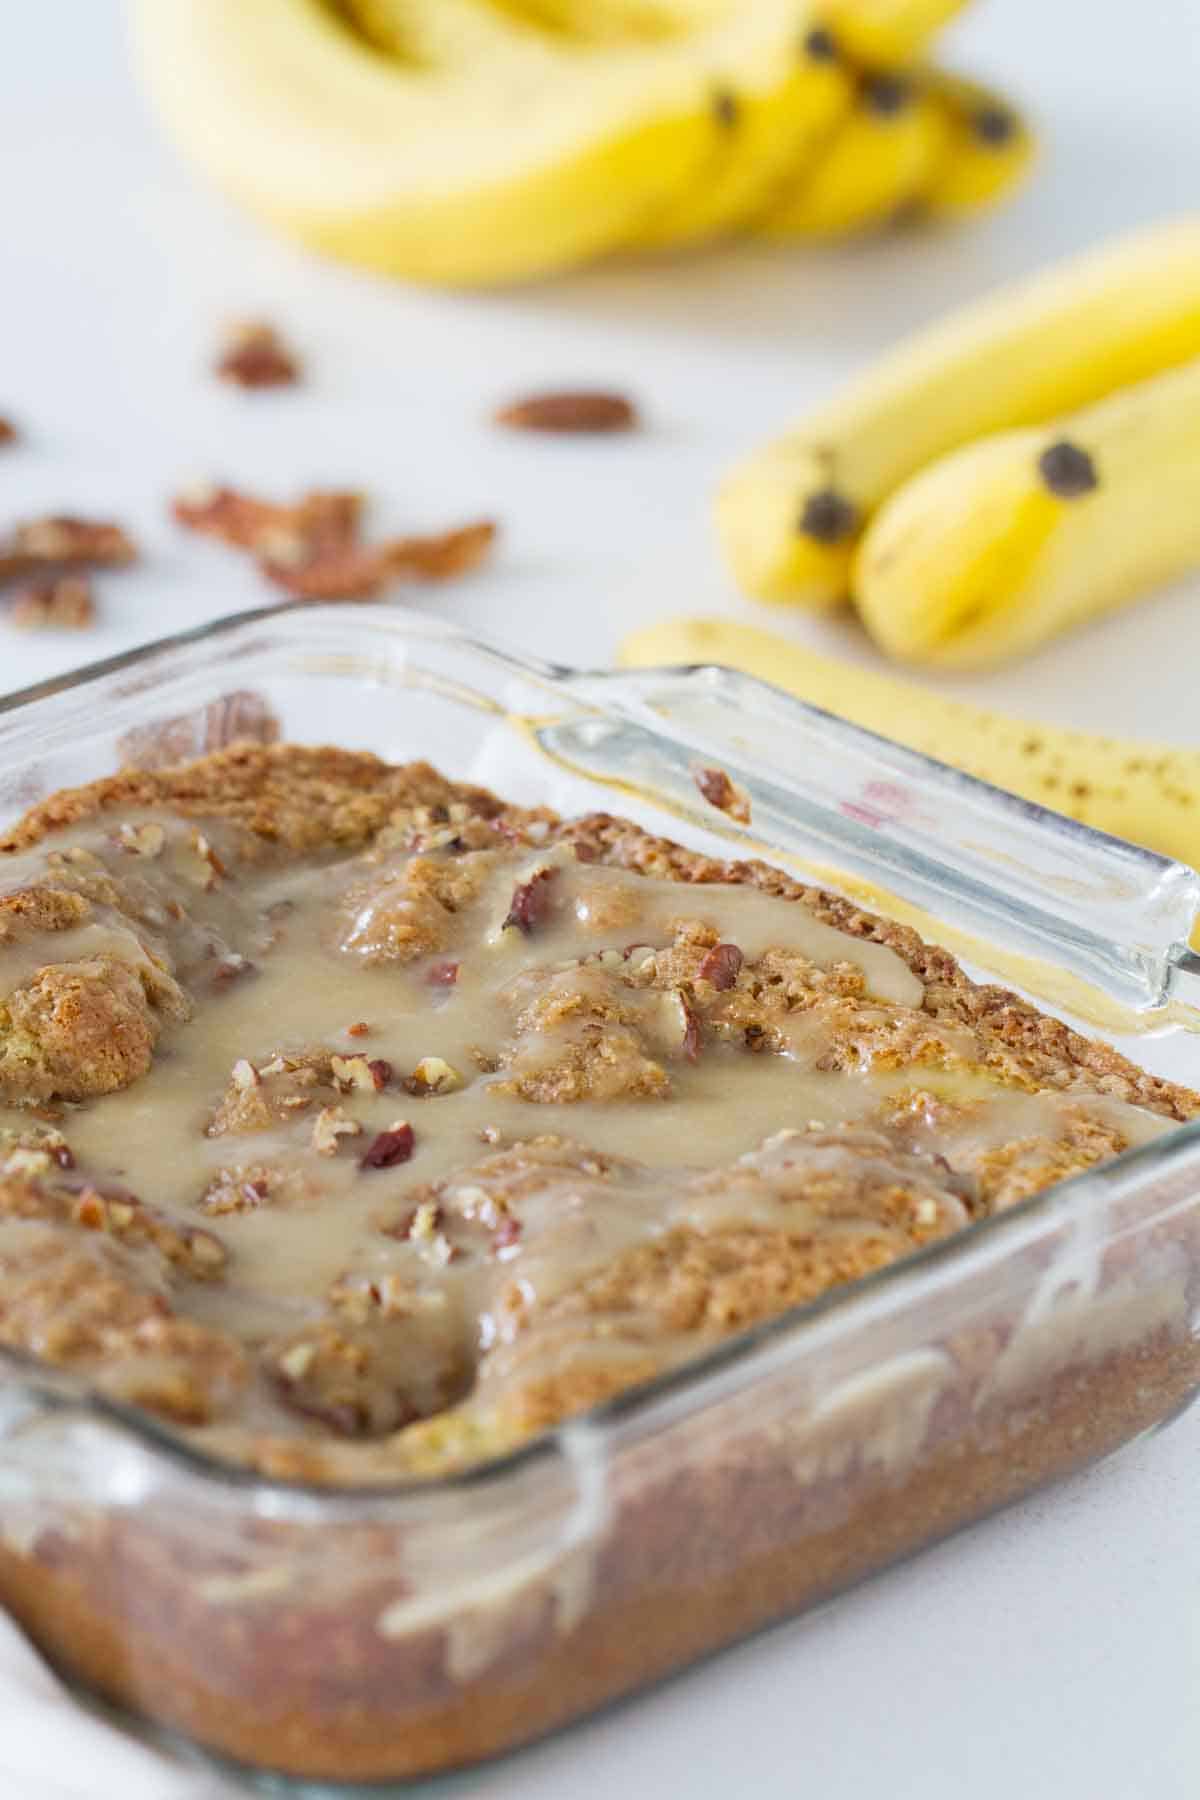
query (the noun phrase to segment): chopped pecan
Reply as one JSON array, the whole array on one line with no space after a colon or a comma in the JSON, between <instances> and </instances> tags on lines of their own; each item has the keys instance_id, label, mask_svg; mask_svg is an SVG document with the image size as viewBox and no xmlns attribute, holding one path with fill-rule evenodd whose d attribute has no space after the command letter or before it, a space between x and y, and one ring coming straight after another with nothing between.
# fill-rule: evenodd
<instances>
[{"instance_id":1,"label":"chopped pecan","mask_svg":"<svg viewBox=\"0 0 1200 1800\"><path fill-rule=\"evenodd\" d=\"M76 1223L85 1229L108 1234L133 1244L150 1243L171 1263L185 1268L195 1279L209 1279L222 1271L228 1259L228 1252L218 1237L202 1228L191 1226L177 1227L164 1215L146 1205L126 1189L114 1187L103 1189L84 1183L71 1203L71 1216Z\"/></svg>"},{"instance_id":2,"label":"chopped pecan","mask_svg":"<svg viewBox=\"0 0 1200 1800\"><path fill-rule=\"evenodd\" d=\"M493 521L481 521L442 534L402 537L371 546L361 546L350 543L321 548L311 554L291 553L282 556L272 548L261 559L260 566L266 577L297 598L320 601L367 600L377 597L390 582L406 578L428 581L446 580L469 572L483 560L497 532Z\"/></svg>"},{"instance_id":3,"label":"chopped pecan","mask_svg":"<svg viewBox=\"0 0 1200 1800\"><path fill-rule=\"evenodd\" d=\"M158 823L148 822L138 826L127 821L121 824L116 840L120 847L130 853L154 860L160 855L165 845L165 830Z\"/></svg>"},{"instance_id":4,"label":"chopped pecan","mask_svg":"<svg viewBox=\"0 0 1200 1800\"><path fill-rule=\"evenodd\" d=\"M558 871L551 867L537 870L531 878L514 889L508 914L503 922L503 928L516 928L525 935L530 935L546 918L550 903L550 882Z\"/></svg>"},{"instance_id":5,"label":"chopped pecan","mask_svg":"<svg viewBox=\"0 0 1200 1800\"><path fill-rule=\"evenodd\" d=\"M431 581L451 579L471 571L482 562L494 542L498 528L493 520L481 520L438 534L412 535L394 540L389 546L393 573Z\"/></svg>"},{"instance_id":6,"label":"chopped pecan","mask_svg":"<svg viewBox=\"0 0 1200 1800\"><path fill-rule=\"evenodd\" d=\"M350 1024L346 1029L346 1035L356 1038L360 1038L369 1035L370 1027L364 1020Z\"/></svg>"},{"instance_id":7,"label":"chopped pecan","mask_svg":"<svg viewBox=\"0 0 1200 1800\"><path fill-rule=\"evenodd\" d=\"M336 1084L344 1090L355 1088L367 1092L377 1092L382 1090L392 1078L393 1072L392 1065L382 1058L371 1059L358 1055L347 1058L333 1055L330 1064L331 1074Z\"/></svg>"},{"instance_id":8,"label":"chopped pecan","mask_svg":"<svg viewBox=\"0 0 1200 1800\"><path fill-rule=\"evenodd\" d=\"M231 952L217 963L212 973L210 984L213 990L220 992L226 990L238 979L259 973L257 965L239 953Z\"/></svg>"},{"instance_id":9,"label":"chopped pecan","mask_svg":"<svg viewBox=\"0 0 1200 1800\"><path fill-rule=\"evenodd\" d=\"M749 824L752 815L748 796L734 783L726 772L718 768L701 766L694 769L693 776L697 789L708 803L741 824Z\"/></svg>"},{"instance_id":10,"label":"chopped pecan","mask_svg":"<svg viewBox=\"0 0 1200 1800\"><path fill-rule=\"evenodd\" d=\"M51 579L30 584L16 597L9 615L11 624L21 630L86 630L95 623L96 611L91 583L85 575L65 574Z\"/></svg>"},{"instance_id":11,"label":"chopped pecan","mask_svg":"<svg viewBox=\"0 0 1200 1800\"><path fill-rule=\"evenodd\" d=\"M259 320L235 321L227 328L215 371L220 378L246 388L256 388L294 384L300 377L300 364L270 322Z\"/></svg>"},{"instance_id":12,"label":"chopped pecan","mask_svg":"<svg viewBox=\"0 0 1200 1800\"><path fill-rule=\"evenodd\" d=\"M0 445L7 445L13 443L16 439L18 434L14 425L8 418L0 416Z\"/></svg>"},{"instance_id":13,"label":"chopped pecan","mask_svg":"<svg viewBox=\"0 0 1200 1800\"><path fill-rule=\"evenodd\" d=\"M311 1141L313 1149L320 1155L330 1157L337 1153L339 1137L358 1135L362 1132L362 1125L349 1117L340 1106L329 1106L322 1109L314 1122Z\"/></svg>"},{"instance_id":14,"label":"chopped pecan","mask_svg":"<svg viewBox=\"0 0 1200 1800\"><path fill-rule=\"evenodd\" d=\"M227 866L205 834L193 829L178 854L178 862L181 873L193 884L207 892L215 888L219 880L226 878L229 872Z\"/></svg>"},{"instance_id":15,"label":"chopped pecan","mask_svg":"<svg viewBox=\"0 0 1200 1800\"><path fill-rule=\"evenodd\" d=\"M406 1091L417 1097L445 1094L456 1090L463 1085L462 1075L455 1067L438 1056L422 1058L410 1076L405 1079L402 1084Z\"/></svg>"},{"instance_id":16,"label":"chopped pecan","mask_svg":"<svg viewBox=\"0 0 1200 1800\"><path fill-rule=\"evenodd\" d=\"M178 495L172 503L172 515L179 524L237 547L303 561L324 552L351 546L357 537L363 504L362 493L344 490L311 490L293 504L273 503L219 484L200 484Z\"/></svg>"},{"instance_id":17,"label":"chopped pecan","mask_svg":"<svg viewBox=\"0 0 1200 1800\"><path fill-rule=\"evenodd\" d=\"M728 990L734 986L743 963L743 954L737 946L729 943L719 943L706 953L697 970L697 978L708 981L719 990Z\"/></svg>"},{"instance_id":18,"label":"chopped pecan","mask_svg":"<svg viewBox=\"0 0 1200 1800\"><path fill-rule=\"evenodd\" d=\"M568 434L574 433L591 434L627 431L636 427L639 422L636 406L628 397L619 393L594 390L578 390L538 393L521 398L500 408L494 416L497 424L517 429Z\"/></svg>"},{"instance_id":19,"label":"chopped pecan","mask_svg":"<svg viewBox=\"0 0 1200 1800\"><path fill-rule=\"evenodd\" d=\"M377 1134L360 1161L360 1166L365 1169L381 1169L393 1167L408 1161L413 1154L415 1146L415 1134L411 1124L401 1120L388 1129Z\"/></svg>"},{"instance_id":20,"label":"chopped pecan","mask_svg":"<svg viewBox=\"0 0 1200 1800\"><path fill-rule=\"evenodd\" d=\"M437 986L452 986L456 984L460 965L456 962L438 962L431 966L427 974L426 978L430 985Z\"/></svg>"},{"instance_id":21,"label":"chopped pecan","mask_svg":"<svg viewBox=\"0 0 1200 1800\"><path fill-rule=\"evenodd\" d=\"M96 521L69 515L48 515L18 525L0 549L0 563L14 557L28 569L57 564L66 567L92 566L112 567L125 566L136 560L137 550L131 538L119 525L108 521Z\"/></svg>"},{"instance_id":22,"label":"chopped pecan","mask_svg":"<svg viewBox=\"0 0 1200 1800\"><path fill-rule=\"evenodd\" d=\"M522 1231L522 1222L518 1217L510 1213L505 1213L500 1219L492 1238L493 1249L498 1253L514 1247L519 1241Z\"/></svg>"},{"instance_id":23,"label":"chopped pecan","mask_svg":"<svg viewBox=\"0 0 1200 1800\"><path fill-rule=\"evenodd\" d=\"M663 1036L671 1052L693 1062L698 1059L702 1045L701 1027L699 1017L685 993L677 988L662 993L659 1004Z\"/></svg>"}]
</instances>

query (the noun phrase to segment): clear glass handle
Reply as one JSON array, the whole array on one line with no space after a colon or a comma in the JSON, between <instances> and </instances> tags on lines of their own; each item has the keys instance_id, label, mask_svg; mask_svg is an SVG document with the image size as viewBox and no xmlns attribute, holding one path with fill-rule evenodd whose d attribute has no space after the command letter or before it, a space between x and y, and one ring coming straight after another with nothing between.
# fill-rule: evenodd
<instances>
[{"instance_id":1,"label":"clear glass handle","mask_svg":"<svg viewBox=\"0 0 1200 1800\"><path fill-rule=\"evenodd\" d=\"M1174 1001L1200 1005L1200 959L1187 946L1200 906L1200 875L1186 866L1088 828L815 708L761 681L720 667L608 673L561 673L562 683L577 700L600 708L542 724L537 734L545 749L588 774L639 788L711 830L716 826L752 841L763 836L813 862L814 852L937 915L948 912L976 933L1027 954L1048 956L1134 1011L1152 1011ZM752 822L740 828L715 813L698 792L694 773L699 764L716 764L747 792Z\"/></svg>"}]
</instances>

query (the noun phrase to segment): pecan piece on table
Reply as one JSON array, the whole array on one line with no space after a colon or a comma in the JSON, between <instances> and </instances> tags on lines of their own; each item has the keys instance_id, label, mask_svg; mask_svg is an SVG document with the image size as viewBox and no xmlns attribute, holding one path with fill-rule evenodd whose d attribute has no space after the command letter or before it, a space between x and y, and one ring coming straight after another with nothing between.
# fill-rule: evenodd
<instances>
[{"instance_id":1,"label":"pecan piece on table","mask_svg":"<svg viewBox=\"0 0 1200 1800\"><path fill-rule=\"evenodd\" d=\"M11 624L21 630L86 630L95 623L96 610L92 586L86 575L64 574L45 580L31 583L16 596L9 614Z\"/></svg>"},{"instance_id":2,"label":"pecan piece on table","mask_svg":"<svg viewBox=\"0 0 1200 1800\"><path fill-rule=\"evenodd\" d=\"M137 547L122 527L110 521L96 521L70 515L49 515L19 523L0 543L0 581L42 576L48 579L89 566L106 567L124 566L136 560Z\"/></svg>"},{"instance_id":3,"label":"pecan piece on table","mask_svg":"<svg viewBox=\"0 0 1200 1800\"><path fill-rule=\"evenodd\" d=\"M322 547L307 555L302 547L280 556L275 548L268 549L259 563L264 575L295 598L313 600L366 600L376 598L392 582L408 578L424 581L448 580L470 572L485 558L498 529L493 521L479 521L441 534L411 535L364 546L347 543Z\"/></svg>"},{"instance_id":4,"label":"pecan piece on table","mask_svg":"<svg viewBox=\"0 0 1200 1800\"><path fill-rule=\"evenodd\" d=\"M179 493L170 504L175 522L236 547L286 557L311 558L320 552L352 545L357 537L364 501L360 491L312 489L292 504L272 502L219 483L200 482Z\"/></svg>"},{"instance_id":5,"label":"pecan piece on table","mask_svg":"<svg viewBox=\"0 0 1200 1800\"><path fill-rule=\"evenodd\" d=\"M525 396L503 406L494 415L495 423L514 429L565 434L601 434L633 430L640 423L636 406L628 397L619 393L594 390L546 391Z\"/></svg>"},{"instance_id":6,"label":"pecan piece on table","mask_svg":"<svg viewBox=\"0 0 1200 1800\"><path fill-rule=\"evenodd\" d=\"M219 378L248 389L296 384L300 376L300 363L272 324L262 320L235 321L227 328L215 369Z\"/></svg>"}]
</instances>

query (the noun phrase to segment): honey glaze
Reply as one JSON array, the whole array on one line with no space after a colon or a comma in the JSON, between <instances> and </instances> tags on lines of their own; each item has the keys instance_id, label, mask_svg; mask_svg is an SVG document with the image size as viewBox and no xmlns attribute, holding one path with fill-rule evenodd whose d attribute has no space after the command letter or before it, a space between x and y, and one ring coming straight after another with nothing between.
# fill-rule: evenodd
<instances>
[{"instance_id":1,"label":"honey glaze","mask_svg":"<svg viewBox=\"0 0 1200 1800\"><path fill-rule=\"evenodd\" d=\"M565 843L472 834L454 817L419 841L293 857L235 827L146 810L66 829L4 862L0 917L0 1169L22 1190L0 1222L0 1340L87 1365L109 1391L158 1409L238 1455L261 1440L361 1439L382 1468L467 1459L687 1357L725 1333L890 1261L1067 1172L1168 1128L1171 1121L1075 1077L1042 1090L996 1056L969 1018L935 1013L920 978L894 948L833 928L800 904L739 885L693 885L609 866ZM159 1324L165 1314L194 1324L195 1340ZM207 1371L194 1395L186 1386L189 1358ZM111 1289L108 1337L92 1316ZM48 910L45 889L85 903Z\"/></svg>"}]
</instances>

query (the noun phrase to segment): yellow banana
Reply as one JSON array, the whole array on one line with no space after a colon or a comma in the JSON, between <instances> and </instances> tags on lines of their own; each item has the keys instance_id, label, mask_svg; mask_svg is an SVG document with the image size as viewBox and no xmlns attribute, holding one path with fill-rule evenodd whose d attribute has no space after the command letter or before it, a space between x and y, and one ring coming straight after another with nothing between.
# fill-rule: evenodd
<instances>
[{"instance_id":1,"label":"yellow banana","mask_svg":"<svg viewBox=\"0 0 1200 1800\"><path fill-rule=\"evenodd\" d=\"M946 667L985 667L1032 649L1059 632L1115 609L1200 564L1200 360L1117 392L1090 408L1050 425L989 436L937 461L900 488L870 525L854 566L854 593L859 612L875 640L894 658Z\"/></svg>"},{"instance_id":2,"label":"yellow banana","mask_svg":"<svg viewBox=\"0 0 1200 1800\"><path fill-rule=\"evenodd\" d=\"M1039 423L1200 354L1200 218L1185 218L1139 234L984 299L902 344L785 436L766 445L729 474L717 499L717 524L728 560L741 586L759 597L815 607L831 606L849 596L854 549L870 516L904 481L929 462L985 433Z\"/></svg>"},{"instance_id":3,"label":"yellow banana","mask_svg":"<svg viewBox=\"0 0 1200 1800\"><path fill-rule=\"evenodd\" d=\"M770 632L731 621L684 618L651 625L625 640L618 659L627 666L717 663L736 668L793 692L801 699L1099 829L1200 868L1200 751L1126 740L1032 722L948 699L920 685L813 653Z\"/></svg>"},{"instance_id":4,"label":"yellow banana","mask_svg":"<svg viewBox=\"0 0 1200 1800\"><path fill-rule=\"evenodd\" d=\"M775 47L781 83L795 67L796 21L810 16L799 0L672 0L671 7L599 4L591 32L551 0L396 0L392 7L355 0L355 11L320 0L130 0L136 52L150 93L175 140L226 188L281 229L320 250L388 272L457 283L513 280L567 266L621 242L697 179L731 129L718 95L746 67L761 73Z\"/></svg>"},{"instance_id":5,"label":"yellow banana","mask_svg":"<svg viewBox=\"0 0 1200 1800\"><path fill-rule=\"evenodd\" d=\"M630 236L633 247L658 249L696 244L737 228L764 205L772 189L786 178L788 171L813 157L854 101L856 80L829 31L814 25L799 34L797 52L786 78L781 81L777 55L764 55L759 70L743 69L736 86L726 85L716 95L729 125L726 137L713 153L710 167L684 194L670 200L656 217L649 218Z\"/></svg>"},{"instance_id":6,"label":"yellow banana","mask_svg":"<svg viewBox=\"0 0 1200 1800\"><path fill-rule=\"evenodd\" d=\"M827 22L851 55L871 67L892 66L909 61L966 4L966 0L826 0L824 11Z\"/></svg>"},{"instance_id":7,"label":"yellow banana","mask_svg":"<svg viewBox=\"0 0 1200 1800\"><path fill-rule=\"evenodd\" d=\"M918 198L922 212L934 218L952 218L987 207L1011 192L1030 171L1036 148L1033 132L1012 103L993 89L937 69L924 71L934 101L942 107L946 121L945 147Z\"/></svg>"},{"instance_id":8,"label":"yellow banana","mask_svg":"<svg viewBox=\"0 0 1200 1800\"><path fill-rule=\"evenodd\" d=\"M947 126L945 110L932 99L923 84L904 74L879 73L862 76L852 109L811 163L803 167L799 177L774 196L755 228L760 235L773 239L835 238L879 226L895 218L932 179L944 148Z\"/></svg>"}]
</instances>

